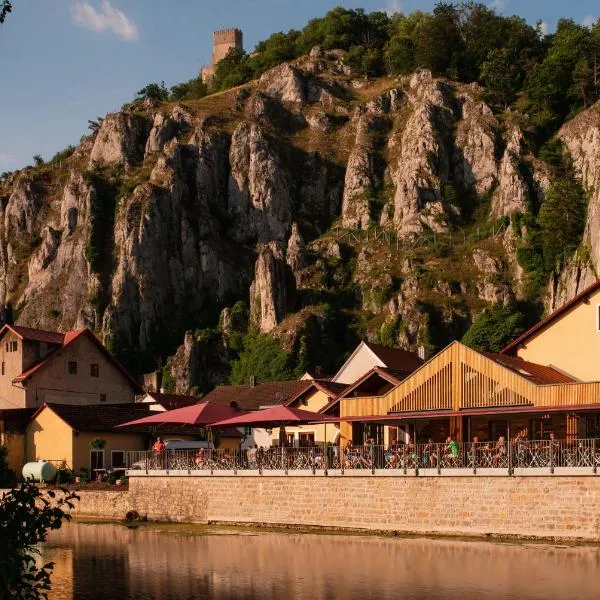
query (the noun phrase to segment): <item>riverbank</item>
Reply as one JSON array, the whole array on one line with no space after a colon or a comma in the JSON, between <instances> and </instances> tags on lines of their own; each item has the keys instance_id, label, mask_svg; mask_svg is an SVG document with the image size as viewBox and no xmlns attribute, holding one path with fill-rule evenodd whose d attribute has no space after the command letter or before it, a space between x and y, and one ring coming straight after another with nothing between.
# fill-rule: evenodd
<instances>
[{"instance_id":1,"label":"riverbank","mask_svg":"<svg viewBox=\"0 0 600 600\"><path fill-rule=\"evenodd\" d=\"M439 477L421 478L399 477L363 477L354 475L326 477L291 477L264 475L259 477L221 476L217 477L187 476L131 476L128 491L82 491L74 516L119 520L131 509L153 521L231 525L246 525L382 533L390 535L420 535L600 542L600 477Z\"/></svg>"}]
</instances>

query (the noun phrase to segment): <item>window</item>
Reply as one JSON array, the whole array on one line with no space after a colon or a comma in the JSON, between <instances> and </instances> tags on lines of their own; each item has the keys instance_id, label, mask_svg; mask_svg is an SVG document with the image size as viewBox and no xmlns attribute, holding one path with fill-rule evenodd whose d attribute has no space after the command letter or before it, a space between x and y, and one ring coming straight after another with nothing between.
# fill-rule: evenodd
<instances>
[{"instance_id":1,"label":"window","mask_svg":"<svg viewBox=\"0 0 600 600\"><path fill-rule=\"evenodd\" d=\"M1 373L3 377L5 374L5 362L3 361L1 365Z\"/></svg>"},{"instance_id":2,"label":"window","mask_svg":"<svg viewBox=\"0 0 600 600\"><path fill-rule=\"evenodd\" d=\"M107 398L106 394L100 394L100 402L106 402Z\"/></svg>"},{"instance_id":3,"label":"window","mask_svg":"<svg viewBox=\"0 0 600 600\"><path fill-rule=\"evenodd\" d=\"M113 469L125 468L126 464L125 463L125 451L119 450L111 450L111 465Z\"/></svg>"},{"instance_id":4,"label":"window","mask_svg":"<svg viewBox=\"0 0 600 600\"><path fill-rule=\"evenodd\" d=\"M99 472L104 470L104 450L90 450L90 467L92 479L96 479L99 474Z\"/></svg>"},{"instance_id":5,"label":"window","mask_svg":"<svg viewBox=\"0 0 600 600\"><path fill-rule=\"evenodd\" d=\"M12 342L7 342L5 345L6 352L16 352L18 349L18 342L16 341L10 341Z\"/></svg>"},{"instance_id":6,"label":"window","mask_svg":"<svg viewBox=\"0 0 600 600\"><path fill-rule=\"evenodd\" d=\"M72 375L76 375L77 373L77 362L75 361L68 361L68 374Z\"/></svg>"},{"instance_id":7,"label":"window","mask_svg":"<svg viewBox=\"0 0 600 600\"><path fill-rule=\"evenodd\" d=\"M596 307L596 328L597 332L600 332L600 304L597 304Z\"/></svg>"},{"instance_id":8,"label":"window","mask_svg":"<svg viewBox=\"0 0 600 600\"><path fill-rule=\"evenodd\" d=\"M99 365L97 364L91 364L90 367L90 375L93 377L99 377Z\"/></svg>"}]
</instances>

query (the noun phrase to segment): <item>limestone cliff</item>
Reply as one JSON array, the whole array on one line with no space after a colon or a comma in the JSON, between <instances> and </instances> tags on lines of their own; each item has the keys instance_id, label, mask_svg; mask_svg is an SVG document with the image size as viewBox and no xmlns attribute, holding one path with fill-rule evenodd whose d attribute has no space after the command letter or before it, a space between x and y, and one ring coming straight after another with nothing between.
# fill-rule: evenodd
<instances>
[{"instance_id":1,"label":"limestone cliff","mask_svg":"<svg viewBox=\"0 0 600 600\"><path fill-rule=\"evenodd\" d=\"M127 364L138 371L150 370L174 355L169 364L179 392L206 387L226 378L226 370L203 362L211 352L222 367L227 361L226 344L187 332L216 327L220 311L241 299L250 305L250 324L295 349L303 338L333 340L342 354L360 335L375 339L392 331L395 342L411 348L423 343L436 347L461 334L489 302L511 303L523 292L517 252L521 239L508 224L510 215L528 212L541 203L552 176L542 161L531 155L523 133L509 116L495 115L483 99L482 89L436 78L426 71L395 79L367 80L356 78L339 53L316 49L309 56L277 66L253 83L199 100L182 103L136 103L106 117L65 161L11 173L0 185L0 303L11 304L20 323L49 329L91 326ZM573 263L551 284L549 307L559 304L592 279L600 264L600 116L597 105L564 125L560 134L590 195L585 243L590 249L589 264ZM203 368L216 374L205 378Z\"/></svg>"}]
</instances>

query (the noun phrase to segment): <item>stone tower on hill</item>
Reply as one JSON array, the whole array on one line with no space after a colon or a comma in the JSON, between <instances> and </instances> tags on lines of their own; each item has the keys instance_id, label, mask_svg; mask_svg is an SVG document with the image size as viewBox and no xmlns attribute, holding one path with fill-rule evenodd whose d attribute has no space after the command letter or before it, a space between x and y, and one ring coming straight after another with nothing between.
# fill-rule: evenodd
<instances>
[{"instance_id":1,"label":"stone tower on hill","mask_svg":"<svg viewBox=\"0 0 600 600\"><path fill-rule=\"evenodd\" d=\"M241 30L237 29L225 29L213 32L213 45L212 60L210 66L203 66L201 70L202 80L206 83L210 83L214 75L216 66L227 54L232 49L243 51L243 34Z\"/></svg>"}]
</instances>

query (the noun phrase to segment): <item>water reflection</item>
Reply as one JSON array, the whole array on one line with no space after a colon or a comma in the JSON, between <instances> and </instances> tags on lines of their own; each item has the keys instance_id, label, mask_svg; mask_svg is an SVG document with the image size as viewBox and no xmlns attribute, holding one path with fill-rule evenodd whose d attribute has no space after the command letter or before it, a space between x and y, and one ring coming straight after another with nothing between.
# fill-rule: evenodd
<instances>
[{"instance_id":1,"label":"water reflection","mask_svg":"<svg viewBox=\"0 0 600 600\"><path fill-rule=\"evenodd\" d=\"M45 558L56 561L52 600L112 598L184 600L195 598L226 600L283 598L364 599L401 598L411 600L437 599L452 600L475 597L481 600L548 600L570 598L597 600L598 596L600 549L595 547L567 547L536 545L514 545L452 540L408 539L303 534L261 533L239 530L217 533L174 526L147 526L132 530L116 525L93 525L73 523L52 534L45 550Z\"/></svg>"}]
</instances>

